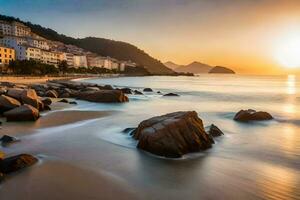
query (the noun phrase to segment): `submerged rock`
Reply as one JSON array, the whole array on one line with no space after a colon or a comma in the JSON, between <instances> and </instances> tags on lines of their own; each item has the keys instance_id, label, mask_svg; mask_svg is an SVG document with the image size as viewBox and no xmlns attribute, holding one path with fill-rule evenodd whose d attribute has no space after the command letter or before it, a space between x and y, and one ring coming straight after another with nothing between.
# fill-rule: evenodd
<instances>
[{"instance_id":1,"label":"submerged rock","mask_svg":"<svg viewBox=\"0 0 300 200\"><path fill-rule=\"evenodd\" d=\"M129 102L127 95L126 97L123 92L119 90L100 90L102 91L92 92L82 92L77 94L77 98L83 100L94 102L113 103Z\"/></svg>"},{"instance_id":2,"label":"submerged rock","mask_svg":"<svg viewBox=\"0 0 300 200\"><path fill-rule=\"evenodd\" d=\"M150 88L146 88L142 91L147 92L152 92L154 91Z\"/></svg>"},{"instance_id":3,"label":"submerged rock","mask_svg":"<svg viewBox=\"0 0 300 200\"><path fill-rule=\"evenodd\" d=\"M170 157L175 158L180 157L185 154L198 151L207 149L212 147L213 141L211 137L205 132L202 121L198 116L195 111L188 111L186 112L177 112L171 113L164 115L151 118L140 123L138 127L134 132L133 137L137 140L139 140L137 147L144 150L160 156Z\"/></svg>"},{"instance_id":4,"label":"submerged rock","mask_svg":"<svg viewBox=\"0 0 300 200\"><path fill-rule=\"evenodd\" d=\"M0 112L2 113L4 112L15 108L21 106L21 103L17 100L13 98L3 95L1 95L0 98Z\"/></svg>"},{"instance_id":5,"label":"submerged rock","mask_svg":"<svg viewBox=\"0 0 300 200\"><path fill-rule=\"evenodd\" d=\"M31 166L37 162L39 160L31 155L25 154L21 154L16 156L15 156L3 159L4 160L0 160L0 173L7 174L18 171L24 168Z\"/></svg>"},{"instance_id":6,"label":"submerged rock","mask_svg":"<svg viewBox=\"0 0 300 200\"><path fill-rule=\"evenodd\" d=\"M29 105L25 104L21 106L8 111L3 114L7 119L7 121L33 121L37 120L40 116L39 114L39 110Z\"/></svg>"},{"instance_id":7,"label":"submerged rock","mask_svg":"<svg viewBox=\"0 0 300 200\"><path fill-rule=\"evenodd\" d=\"M70 102L69 103L69 104L76 105L77 105L77 102L73 101L72 101Z\"/></svg>"},{"instance_id":8,"label":"submerged rock","mask_svg":"<svg viewBox=\"0 0 300 200\"><path fill-rule=\"evenodd\" d=\"M245 122L250 121L258 121L267 120L271 120L273 119L272 115L266 112L260 111L257 112L257 111L250 109L246 110L241 110L235 115L234 120L239 121Z\"/></svg>"},{"instance_id":9,"label":"submerged rock","mask_svg":"<svg viewBox=\"0 0 300 200\"><path fill-rule=\"evenodd\" d=\"M124 94L132 94L132 90L129 88L124 88L120 89Z\"/></svg>"},{"instance_id":10,"label":"submerged rock","mask_svg":"<svg viewBox=\"0 0 300 200\"><path fill-rule=\"evenodd\" d=\"M134 94L137 95L143 95L143 93L137 90L134 90Z\"/></svg>"},{"instance_id":11,"label":"submerged rock","mask_svg":"<svg viewBox=\"0 0 300 200\"><path fill-rule=\"evenodd\" d=\"M59 101L58 102L64 103L68 103L70 102L66 99L62 99Z\"/></svg>"},{"instance_id":12,"label":"submerged rock","mask_svg":"<svg viewBox=\"0 0 300 200\"><path fill-rule=\"evenodd\" d=\"M210 128L208 132L212 137L218 137L224 135L224 134L218 127L213 124L210 126Z\"/></svg>"},{"instance_id":13,"label":"submerged rock","mask_svg":"<svg viewBox=\"0 0 300 200\"><path fill-rule=\"evenodd\" d=\"M175 93L168 93L166 94L162 95L168 97L172 97L172 96L176 97L181 96Z\"/></svg>"}]
</instances>

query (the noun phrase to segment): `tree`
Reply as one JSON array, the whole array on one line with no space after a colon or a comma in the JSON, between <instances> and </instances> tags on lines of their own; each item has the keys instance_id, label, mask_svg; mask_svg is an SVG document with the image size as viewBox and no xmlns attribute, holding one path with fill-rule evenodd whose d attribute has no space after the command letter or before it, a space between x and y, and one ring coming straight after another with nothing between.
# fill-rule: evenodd
<instances>
[{"instance_id":1,"label":"tree","mask_svg":"<svg viewBox=\"0 0 300 200\"><path fill-rule=\"evenodd\" d=\"M68 71L68 65L66 60L61 61L58 65L58 69L59 67L60 72L64 73L63 74Z\"/></svg>"}]
</instances>

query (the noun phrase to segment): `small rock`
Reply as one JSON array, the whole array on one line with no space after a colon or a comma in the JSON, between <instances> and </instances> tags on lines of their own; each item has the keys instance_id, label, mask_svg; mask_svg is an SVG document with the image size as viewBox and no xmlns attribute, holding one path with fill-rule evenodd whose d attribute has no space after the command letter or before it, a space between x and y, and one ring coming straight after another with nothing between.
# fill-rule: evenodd
<instances>
[{"instance_id":1,"label":"small rock","mask_svg":"<svg viewBox=\"0 0 300 200\"><path fill-rule=\"evenodd\" d=\"M77 102L73 101L69 102L69 104L77 105Z\"/></svg>"},{"instance_id":2,"label":"small rock","mask_svg":"<svg viewBox=\"0 0 300 200\"><path fill-rule=\"evenodd\" d=\"M170 97L174 96L172 97L176 97L181 96L175 93L168 93L166 94L165 94L162 96Z\"/></svg>"},{"instance_id":3,"label":"small rock","mask_svg":"<svg viewBox=\"0 0 300 200\"><path fill-rule=\"evenodd\" d=\"M212 137L217 137L223 135L225 134L218 128L218 127L213 124L210 126L210 128L208 132Z\"/></svg>"},{"instance_id":4,"label":"small rock","mask_svg":"<svg viewBox=\"0 0 300 200\"><path fill-rule=\"evenodd\" d=\"M13 143L17 141L18 141L18 139L14 137L6 135L4 135L0 140L2 143L2 145L5 145Z\"/></svg>"},{"instance_id":5,"label":"small rock","mask_svg":"<svg viewBox=\"0 0 300 200\"><path fill-rule=\"evenodd\" d=\"M25 154L21 154L16 156L15 156L3 159L4 160L0 160L0 173L7 174L18 171L24 168L31 166L37 162L39 160L31 155Z\"/></svg>"},{"instance_id":6,"label":"small rock","mask_svg":"<svg viewBox=\"0 0 300 200\"><path fill-rule=\"evenodd\" d=\"M128 134L133 135L135 130L137 129L135 128L126 128L121 132Z\"/></svg>"},{"instance_id":7,"label":"small rock","mask_svg":"<svg viewBox=\"0 0 300 200\"><path fill-rule=\"evenodd\" d=\"M159 90L157 93L158 94L162 94Z\"/></svg>"},{"instance_id":8,"label":"small rock","mask_svg":"<svg viewBox=\"0 0 300 200\"><path fill-rule=\"evenodd\" d=\"M48 90L45 94L45 96L53 98L57 98L58 97L58 93L54 90Z\"/></svg>"},{"instance_id":9,"label":"small rock","mask_svg":"<svg viewBox=\"0 0 300 200\"><path fill-rule=\"evenodd\" d=\"M68 103L70 102L66 99L62 99L59 101L58 102L64 103Z\"/></svg>"},{"instance_id":10,"label":"small rock","mask_svg":"<svg viewBox=\"0 0 300 200\"><path fill-rule=\"evenodd\" d=\"M129 88L124 88L120 89L124 94L132 94L132 90Z\"/></svg>"},{"instance_id":11,"label":"small rock","mask_svg":"<svg viewBox=\"0 0 300 200\"><path fill-rule=\"evenodd\" d=\"M143 93L137 90L134 90L134 94L137 95L143 95Z\"/></svg>"},{"instance_id":12,"label":"small rock","mask_svg":"<svg viewBox=\"0 0 300 200\"><path fill-rule=\"evenodd\" d=\"M152 92L154 91L150 88L146 88L142 91L147 92Z\"/></svg>"},{"instance_id":13,"label":"small rock","mask_svg":"<svg viewBox=\"0 0 300 200\"><path fill-rule=\"evenodd\" d=\"M49 98L45 98L47 99L43 99L42 102L45 104L43 105L48 105L48 106L52 104L52 100Z\"/></svg>"}]
</instances>

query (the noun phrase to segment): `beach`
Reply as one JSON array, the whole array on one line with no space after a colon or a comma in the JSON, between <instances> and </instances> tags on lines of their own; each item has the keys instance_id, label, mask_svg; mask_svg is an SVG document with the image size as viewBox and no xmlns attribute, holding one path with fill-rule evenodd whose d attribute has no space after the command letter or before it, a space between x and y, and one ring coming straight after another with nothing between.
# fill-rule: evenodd
<instances>
[{"instance_id":1,"label":"beach","mask_svg":"<svg viewBox=\"0 0 300 200\"><path fill-rule=\"evenodd\" d=\"M40 161L33 166L11 175L0 185L0 199L7 200L14 199L18 200L53 199L189 199L298 199L300 195L298 189L300 185L299 160L300 153L299 120L300 107L299 102L299 77L252 76L224 75L209 75L198 77L133 77L81 79L77 81L105 85L109 84L116 88L129 87L135 90L142 91L144 95L128 95L129 103L99 103L76 100L77 106L54 101L52 111L42 112L40 119L35 122L3 122L0 135L7 134L18 137L20 141L0 149L8 156L25 153L36 156ZM182 110L195 110L206 126L216 124L226 135L216 139L213 148L202 152L190 154L178 159L167 159L150 154L136 148L136 141L122 131L129 127L136 127L141 121L151 117ZM233 121L234 113L243 108L269 111L276 119L266 122L240 123ZM164 93L174 92L180 95L179 97L162 97L158 92ZM152 88L153 92L143 92L146 87Z\"/></svg>"}]
</instances>

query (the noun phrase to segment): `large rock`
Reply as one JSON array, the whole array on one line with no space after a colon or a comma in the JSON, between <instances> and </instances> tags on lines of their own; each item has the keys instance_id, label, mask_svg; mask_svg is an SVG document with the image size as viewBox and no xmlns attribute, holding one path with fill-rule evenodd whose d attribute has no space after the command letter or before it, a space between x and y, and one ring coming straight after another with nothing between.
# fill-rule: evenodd
<instances>
[{"instance_id":1,"label":"large rock","mask_svg":"<svg viewBox=\"0 0 300 200\"><path fill-rule=\"evenodd\" d=\"M94 102L113 103L129 102L127 95L126 97L123 92L119 90L100 90L102 91L92 92L80 92L75 96L79 99Z\"/></svg>"},{"instance_id":2,"label":"large rock","mask_svg":"<svg viewBox=\"0 0 300 200\"><path fill-rule=\"evenodd\" d=\"M133 137L137 140L139 140L137 148L139 148L157 155L168 157L180 157L187 153L195 152L206 149L211 147L214 141L212 139L205 131L203 125L202 120L200 119L195 111L189 111L185 112L176 112L156 117L151 118L140 123L138 127L134 132Z\"/></svg>"},{"instance_id":3,"label":"large rock","mask_svg":"<svg viewBox=\"0 0 300 200\"><path fill-rule=\"evenodd\" d=\"M258 121L267 120L271 120L273 119L272 115L266 112L260 111L257 112L257 111L250 109L246 110L241 110L235 115L234 120L239 121L245 122L250 121Z\"/></svg>"},{"instance_id":4,"label":"large rock","mask_svg":"<svg viewBox=\"0 0 300 200\"><path fill-rule=\"evenodd\" d=\"M0 98L0 112L2 113L9 110L13 109L21 105L21 103L17 100L13 98L3 95L1 95Z\"/></svg>"},{"instance_id":5,"label":"large rock","mask_svg":"<svg viewBox=\"0 0 300 200\"><path fill-rule=\"evenodd\" d=\"M142 91L147 92L152 92L154 91L150 88L144 88L144 90Z\"/></svg>"},{"instance_id":6,"label":"large rock","mask_svg":"<svg viewBox=\"0 0 300 200\"><path fill-rule=\"evenodd\" d=\"M224 134L218 127L213 124L212 124L209 129L208 133L213 137L218 137L224 135Z\"/></svg>"},{"instance_id":7,"label":"large rock","mask_svg":"<svg viewBox=\"0 0 300 200\"><path fill-rule=\"evenodd\" d=\"M40 115L39 114L39 110L29 105L25 104L21 106L8 111L3 114L7 119L7 121L34 121L38 119Z\"/></svg>"},{"instance_id":8,"label":"large rock","mask_svg":"<svg viewBox=\"0 0 300 200\"><path fill-rule=\"evenodd\" d=\"M41 107L43 106L39 104L42 102L39 102L39 99L35 91L36 90L30 89L26 90L22 90L24 91L21 93L21 99L22 103L31 105L32 106L38 109L39 109L40 105Z\"/></svg>"},{"instance_id":9,"label":"large rock","mask_svg":"<svg viewBox=\"0 0 300 200\"><path fill-rule=\"evenodd\" d=\"M8 174L11 173L15 172L27 167L31 166L37 162L38 160L38 159L30 155L26 154L22 154L15 156L3 159L4 160L0 160L0 173Z\"/></svg>"}]
</instances>

